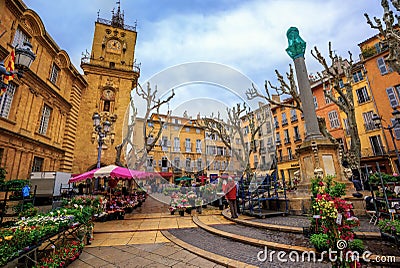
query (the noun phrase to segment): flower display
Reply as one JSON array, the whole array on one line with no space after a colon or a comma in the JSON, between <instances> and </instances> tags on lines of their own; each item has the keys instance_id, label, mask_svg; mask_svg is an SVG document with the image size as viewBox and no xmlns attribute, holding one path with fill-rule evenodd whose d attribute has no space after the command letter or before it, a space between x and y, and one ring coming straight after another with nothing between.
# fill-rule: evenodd
<instances>
[{"instance_id":1,"label":"flower display","mask_svg":"<svg viewBox=\"0 0 400 268\"><path fill-rule=\"evenodd\" d=\"M321 246L323 240L331 248L334 250L342 250L346 252L350 249L347 248L343 249L337 247L338 241L345 240L349 245L354 239L354 228L359 226L359 220L354 215L352 210L354 205L339 197L345 193L345 188L343 184L339 183L332 183L332 178L330 177L323 179L317 179L312 180L312 184L313 202L312 207L314 214L312 222L312 229L315 233L311 242L316 248ZM337 260L336 267L347 267L345 261L346 260Z\"/></svg>"}]
</instances>

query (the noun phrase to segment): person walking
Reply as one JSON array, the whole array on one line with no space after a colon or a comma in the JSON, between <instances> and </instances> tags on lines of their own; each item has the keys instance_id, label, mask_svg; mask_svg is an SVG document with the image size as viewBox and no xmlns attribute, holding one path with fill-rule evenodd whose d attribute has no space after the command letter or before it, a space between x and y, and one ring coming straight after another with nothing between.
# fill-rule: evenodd
<instances>
[{"instance_id":1,"label":"person walking","mask_svg":"<svg viewBox=\"0 0 400 268\"><path fill-rule=\"evenodd\" d=\"M225 198L227 199L230 209L231 214L231 218L238 218L237 209L237 202L236 198L237 190L237 186L233 179L230 176L228 179L228 182L224 188Z\"/></svg>"}]
</instances>

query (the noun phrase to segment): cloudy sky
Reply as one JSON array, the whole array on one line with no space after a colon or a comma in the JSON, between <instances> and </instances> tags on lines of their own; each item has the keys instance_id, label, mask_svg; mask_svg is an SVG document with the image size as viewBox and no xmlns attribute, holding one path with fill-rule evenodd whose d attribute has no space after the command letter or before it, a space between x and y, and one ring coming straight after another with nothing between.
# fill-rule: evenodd
<instances>
[{"instance_id":1,"label":"cloudy sky","mask_svg":"<svg viewBox=\"0 0 400 268\"><path fill-rule=\"evenodd\" d=\"M121 0L121 8L125 13L125 24L133 25L137 22L138 38L136 48L136 60L141 63L141 76L139 82L143 84L157 74L165 72L167 68L185 63L200 62L208 62L225 65L229 69L233 69L245 77L244 80L254 82L257 87L263 89L265 80L275 81L275 68L282 73L288 71L288 66L292 61L285 51L287 45L286 32L289 27L298 26L301 36L307 43L306 63L309 72L321 71L321 66L311 57L310 50L316 45L326 56L329 40L337 54L347 56L347 51L352 51L354 59L358 59L359 51L357 44L377 33L366 24L364 13L381 17L382 11L379 0L255 0L248 1L226 0ZM108 0L81 0L77 1L65 0L50 1L46 0L25 0L26 5L37 12L42 19L46 29L60 47L68 52L74 65L79 69L81 53L91 48L94 25L98 11L101 18L111 19L111 11L116 5L116 1ZM225 81L215 81L212 77L209 82L204 76L196 79L192 74L189 80L197 80L194 84L187 81L172 83L172 87L179 85L175 102L170 104L178 113L188 109L190 114L195 115L199 109L206 107L205 102L209 98L211 107L220 102L228 106L242 98L244 90L234 88L222 94L220 89L227 88L233 82L240 84L231 76L224 76ZM161 92L171 88L162 88L163 83L155 79ZM216 69L211 68L208 72L211 76ZM197 68L192 68L185 71L190 73ZM226 81L227 77L232 77L230 82ZM200 79L206 83L198 83Z\"/></svg>"}]
</instances>

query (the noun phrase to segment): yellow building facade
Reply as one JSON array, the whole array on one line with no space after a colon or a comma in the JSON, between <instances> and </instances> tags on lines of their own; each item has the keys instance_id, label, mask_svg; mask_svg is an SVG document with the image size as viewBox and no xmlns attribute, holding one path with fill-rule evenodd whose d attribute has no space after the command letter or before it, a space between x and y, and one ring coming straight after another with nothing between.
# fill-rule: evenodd
<instances>
[{"instance_id":1,"label":"yellow building facade","mask_svg":"<svg viewBox=\"0 0 400 268\"><path fill-rule=\"evenodd\" d=\"M22 1L15 0L0 1L1 18L0 59L5 59L17 44L22 46L24 41L29 41L36 56L35 60L21 79L16 77L9 84L5 93L0 98L0 165L8 171L6 179L27 179L32 171L56 171L71 172L75 147L74 141L78 127L77 123L82 94L86 91L88 85L86 80L71 63L69 56L65 50L61 49L46 30L39 15L25 5Z\"/></svg>"}]
</instances>

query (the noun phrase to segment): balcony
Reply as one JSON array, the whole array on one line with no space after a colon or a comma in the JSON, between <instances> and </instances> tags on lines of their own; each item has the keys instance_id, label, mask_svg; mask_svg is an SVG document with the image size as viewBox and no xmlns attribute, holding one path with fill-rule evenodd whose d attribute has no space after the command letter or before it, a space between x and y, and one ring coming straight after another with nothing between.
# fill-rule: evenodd
<instances>
[{"instance_id":1,"label":"balcony","mask_svg":"<svg viewBox=\"0 0 400 268\"><path fill-rule=\"evenodd\" d=\"M291 143L291 142L289 138L285 138L284 141L285 141L285 145Z\"/></svg>"},{"instance_id":2,"label":"balcony","mask_svg":"<svg viewBox=\"0 0 400 268\"><path fill-rule=\"evenodd\" d=\"M161 167L161 172L168 172L169 168L167 167Z\"/></svg>"},{"instance_id":3,"label":"balcony","mask_svg":"<svg viewBox=\"0 0 400 268\"><path fill-rule=\"evenodd\" d=\"M297 115L295 116L291 116L291 118L290 118L292 123L298 121L298 119Z\"/></svg>"},{"instance_id":4,"label":"balcony","mask_svg":"<svg viewBox=\"0 0 400 268\"><path fill-rule=\"evenodd\" d=\"M288 125L288 120L287 119L283 119L282 122L282 126Z\"/></svg>"},{"instance_id":5,"label":"balcony","mask_svg":"<svg viewBox=\"0 0 400 268\"><path fill-rule=\"evenodd\" d=\"M373 148L365 148L361 150L361 157L368 157L383 156L387 156L388 153L385 147L381 146L383 147L378 148L374 150Z\"/></svg>"},{"instance_id":6,"label":"balcony","mask_svg":"<svg viewBox=\"0 0 400 268\"><path fill-rule=\"evenodd\" d=\"M268 147L268 152L274 152L276 149L277 148L273 145L268 145L267 149Z\"/></svg>"},{"instance_id":7,"label":"balcony","mask_svg":"<svg viewBox=\"0 0 400 268\"><path fill-rule=\"evenodd\" d=\"M260 147L260 152L261 154L265 154L266 152L266 148L264 147Z\"/></svg>"},{"instance_id":8,"label":"balcony","mask_svg":"<svg viewBox=\"0 0 400 268\"><path fill-rule=\"evenodd\" d=\"M286 156L282 156L278 157L278 163L288 162L289 161L295 160L299 159L295 156L297 155L284 155Z\"/></svg>"},{"instance_id":9,"label":"balcony","mask_svg":"<svg viewBox=\"0 0 400 268\"><path fill-rule=\"evenodd\" d=\"M370 122L365 124L364 125L366 131L371 131L377 129L378 129L374 122Z\"/></svg>"}]
</instances>

